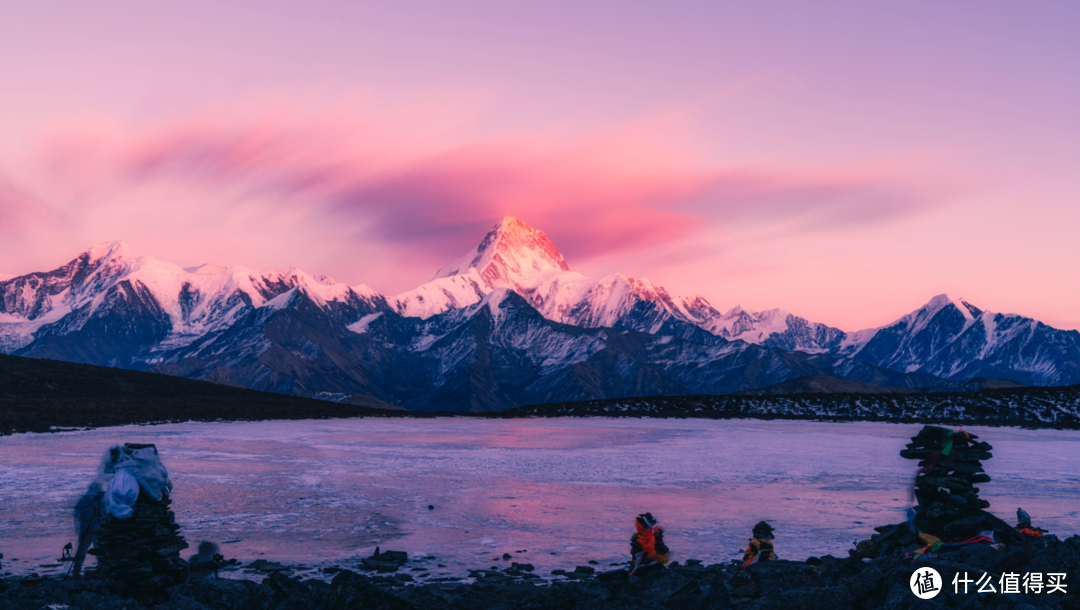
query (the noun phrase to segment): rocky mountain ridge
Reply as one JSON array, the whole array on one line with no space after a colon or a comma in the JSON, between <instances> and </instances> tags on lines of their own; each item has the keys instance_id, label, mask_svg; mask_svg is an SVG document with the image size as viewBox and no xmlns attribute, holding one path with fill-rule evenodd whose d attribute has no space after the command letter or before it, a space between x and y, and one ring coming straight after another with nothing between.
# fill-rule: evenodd
<instances>
[{"instance_id":1,"label":"rocky mountain ridge","mask_svg":"<svg viewBox=\"0 0 1080 610\"><path fill-rule=\"evenodd\" d=\"M439 271L433 281L392 299L399 313L424 317L477 302L493 289L513 289L549 319L588 328L605 327L655 333L671 322L689 323L719 338L786 350L858 359L901 372L921 371L955 381L978 377L1010 379L1028 385L1065 385L1080 382L1080 332L1057 330L1028 317L984 311L963 300L938 294L922 307L883 327L848 332L808 320L778 308L754 313L737 306L722 314L700 295L676 296L648 280L613 274L596 280L571 271L565 260L546 235L509 216L488 233L477 248Z\"/></svg>"},{"instance_id":2,"label":"rocky mountain ridge","mask_svg":"<svg viewBox=\"0 0 1080 610\"><path fill-rule=\"evenodd\" d=\"M750 312L737 307L721 314L702 296L679 297L646 280L614 274L595 280L574 272L546 234L508 216L491 230L476 248L438 271L431 281L399 296L383 296L365 286L351 286L295 269L269 272L206 265L184 269L170 263L131 255L121 241L95 246L56 270L22 275L0 281L0 351L26 356L153 371L271 391L323 398L366 396L421 410L491 410L548 400L561 401L673 393L723 393L748 390L811 375L900 387L935 387L979 377L1009 379L1028 385L1064 385L1080 382L1080 332L1057 330L1029 318L988 312L942 295L886 327L847 333L777 310Z\"/></svg>"}]
</instances>

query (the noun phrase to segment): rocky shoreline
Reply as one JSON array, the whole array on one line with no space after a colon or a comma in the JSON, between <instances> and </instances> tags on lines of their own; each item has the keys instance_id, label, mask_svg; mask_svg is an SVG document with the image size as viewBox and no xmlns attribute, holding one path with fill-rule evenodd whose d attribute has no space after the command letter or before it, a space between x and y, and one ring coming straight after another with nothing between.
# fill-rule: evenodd
<instances>
[{"instance_id":1,"label":"rocky shoreline","mask_svg":"<svg viewBox=\"0 0 1080 610\"><path fill-rule=\"evenodd\" d=\"M501 570L473 570L468 581L415 583L403 552L392 562L386 556L362 562L355 570L329 568L314 576L289 576L284 566L267 564L248 566L269 574L260 581L216 579L210 572L194 576L172 591L171 598L151 607L188 610L219 609L265 610L340 610L351 608L398 610L518 609L527 610L658 608L697 610L746 609L804 609L808 610L938 608L1080 608L1080 600L1070 579L1080 572L1080 535L1063 540L1047 535L1016 546L982 544L941 552L913 564L901 548L883 549L878 557L862 557L864 548L845 558L822 557L799 561L774 561L755 564L742 571L737 562L704 566L695 560L639 569L632 577L623 567L602 572L582 565L550 580L532 574L531 565L515 564ZM45 578L0 580L0 609L63 608L75 609L136 610L147 606L111 593L109 583L91 573L81 579ZM1066 573L1066 592L1002 593L999 581L1004 574ZM942 577L942 591L934 600L919 600L908 586L914 572L928 567L936 569ZM995 592L977 593L974 581L989 573ZM951 584L955 576L965 574L972 582L967 593Z\"/></svg>"}]
</instances>

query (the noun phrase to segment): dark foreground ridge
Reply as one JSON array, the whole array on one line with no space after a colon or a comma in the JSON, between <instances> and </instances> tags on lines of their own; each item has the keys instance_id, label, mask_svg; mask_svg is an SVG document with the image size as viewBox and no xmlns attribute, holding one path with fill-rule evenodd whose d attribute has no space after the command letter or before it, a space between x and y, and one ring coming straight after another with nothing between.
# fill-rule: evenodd
<instances>
[{"instance_id":1,"label":"dark foreground ridge","mask_svg":"<svg viewBox=\"0 0 1080 610\"><path fill-rule=\"evenodd\" d=\"M1030 387L930 393L802 393L787 395L710 395L633 397L538 405L484 413L410 412L371 397L354 394L337 403L140 371L4 355L0 354L0 435L23 432L45 432L62 429L193 421L251 421L366 417L436 417L443 416L505 418L534 417L642 417L729 419L734 418L853 421L1037 427L1080 430L1080 385L1044 388Z\"/></svg>"},{"instance_id":2,"label":"dark foreground ridge","mask_svg":"<svg viewBox=\"0 0 1080 610\"><path fill-rule=\"evenodd\" d=\"M935 423L939 424L1038 427L1062 429L1080 429L1080 384L1066 387L989 389L966 392L948 392L921 394L887 393L868 394L810 393L781 396L718 395L617 398L530 406L504 411L503 416L580 417L628 417L796 419L845 421L878 421L902 423Z\"/></svg>"},{"instance_id":3,"label":"dark foreground ridge","mask_svg":"<svg viewBox=\"0 0 1080 610\"><path fill-rule=\"evenodd\" d=\"M16 432L46 432L53 428L78 428L166 422L236 420L306 419L401 415L407 412L332 402L242 388L158 374L106 367L0 355L0 435ZM371 405L380 403L371 398Z\"/></svg>"},{"instance_id":4,"label":"dark foreground ridge","mask_svg":"<svg viewBox=\"0 0 1080 610\"><path fill-rule=\"evenodd\" d=\"M531 573L531 565L473 572L474 582L414 583L406 561L398 566L372 568L364 564L391 563L366 561L357 568L371 574L328 568L333 581L289 576L275 568L261 581L218 580L210 576L194 577L173 591L170 599L153 606L161 609L316 610L374 609L383 610L612 610L628 608L663 608L675 610L771 609L812 610L942 608L1032 608L1061 609L1080 608L1074 587L1080 570L1080 535L1063 541L1050 534L1019 546L998 548L985 543L939 553L912 565L901 548L874 558L811 558L804 562L779 560L755 564L741 571L737 562L705 566L694 560L679 564L645 566L631 577L624 568L594 573L592 567L582 566L551 583ZM108 582L91 576L83 579L34 579L0 581L0 610L52 608L119 610L139 610L145 606L111 593ZM1025 573L1066 573L1066 593L1001 593L1000 576ZM912 574L927 567L935 568L942 577L941 593L933 600L918 600L909 587ZM962 584L954 593L953 577L974 581L990 573L995 593L977 593L973 584L965 594Z\"/></svg>"}]
</instances>

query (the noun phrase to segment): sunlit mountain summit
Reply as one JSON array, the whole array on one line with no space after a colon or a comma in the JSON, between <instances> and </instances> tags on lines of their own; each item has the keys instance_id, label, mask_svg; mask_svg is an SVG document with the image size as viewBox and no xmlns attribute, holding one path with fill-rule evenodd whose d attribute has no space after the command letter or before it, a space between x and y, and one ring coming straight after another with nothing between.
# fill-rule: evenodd
<instances>
[{"instance_id":1,"label":"sunlit mountain summit","mask_svg":"<svg viewBox=\"0 0 1080 610\"><path fill-rule=\"evenodd\" d=\"M722 313L700 295L676 296L648 280L615 274L593 279L574 271L553 242L541 231L508 216L493 227L472 250L437 271L433 279L406 293L386 297L363 285L351 286L293 268L276 271L206 265L189 268L131 254L121 241L93 246L59 269L0 280L0 350L17 355L146 370L305 396L340 399L359 394L418 410L486 411L524 404L625 396L722 393L748 390L811 375L899 387L931 387L978 377L1008 379L1031 385L1065 385L1080 382L1080 333L1055 329L1028 317L984 311L966 301L941 295L890 325L848 333L778 309L755 312L736 307Z\"/></svg>"}]
</instances>

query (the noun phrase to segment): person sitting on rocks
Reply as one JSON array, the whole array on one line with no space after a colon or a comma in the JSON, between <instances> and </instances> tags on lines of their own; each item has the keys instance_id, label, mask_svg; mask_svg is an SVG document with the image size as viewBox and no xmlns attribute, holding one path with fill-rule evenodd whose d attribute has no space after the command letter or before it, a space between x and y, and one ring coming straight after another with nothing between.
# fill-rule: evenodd
<instances>
[{"instance_id":1,"label":"person sitting on rocks","mask_svg":"<svg viewBox=\"0 0 1080 610\"><path fill-rule=\"evenodd\" d=\"M1031 519L1029 514L1021 508L1018 508L1017 513L1017 518L1018 522L1015 529L1021 533L1033 537L1041 537L1043 534L1048 532L1048 530L1032 526Z\"/></svg>"},{"instance_id":2,"label":"person sitting on rocks","mask_svg":"<svg viewBox=\"0 0 1080 610\"><path fill-rule=\"evenodd\" d=\"M776 556L774 551L772 542L774 529L765 521L761 521L753 527L752 533L753 537L750 539L748 547L744 555L744 560L741 569L745 569L755 562L776 560Z\"/></svg>"},{"instance_id":3,"label":"person sitting on rocks","mask_svg":"<svg viewBox=\"0 0 1080 610\"><path fill-rule=\"evenodd\" d=\"M658 524L658 520L649 513L638 515L635 521L636 531L631 538L631 558L630 571L632 575L637 568L654 563L666 564L669 559L669 550L663 540L663 531Z\"/></svg>"}]
</instances>

